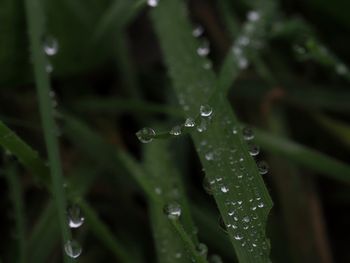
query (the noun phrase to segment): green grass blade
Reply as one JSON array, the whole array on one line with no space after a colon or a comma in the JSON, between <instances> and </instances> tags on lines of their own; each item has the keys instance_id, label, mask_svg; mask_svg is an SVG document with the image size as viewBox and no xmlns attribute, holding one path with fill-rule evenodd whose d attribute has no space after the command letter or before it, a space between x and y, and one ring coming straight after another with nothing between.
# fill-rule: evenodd
<instances>
[{"instance_id":1,"label":"green grass blade","mask_svg":"<svg viewBox=\"0 0 350 263\"><path fill-rule=\"evenodd\" d=\"M15 231L17 239L17 248L16 258L17 258L16 262L23 263L27 262L26 235L26 226L24 210L24 205L22 193L21 184L16 170L13 165L9 164L7 168L5 173L8 184L10 191L10 195L14 208L15 227Z\"/></svg>"},{"instance_id":2,"label":"green grass blade","mask_svg":"<svg viewBox=\"0 0 350 263\"><path fill-rule=\"evenodd\" d=\"M49 172L48 168L45 164L40 158L37 152L35 151L27 144L20 138L10 129L6 125L0 121L0 145L5 149L15 155L18 159L32 174L37 181L45 185L49 184L49 178L48 174Z\"/></svg>"},{"instance_id":3,"label":"green grass blade","mask_svg":"<svg viewBox=\"0 0 350 263\"><path fill-rule=\"evenodd\" d=\"M256 141L263 149L274 154L284 156L293 161L306 166L309 168L314 170L325 176L327 176L331 179L337 180L341 182L350 183L350 166L335 159L329 156L328 156L304 146L285 139L269 133L255 129L255 135Z\"/></svg>"},{"instance_id":4,"label":"green grass blade","mask_svg":"<svg viewBox=\"0 0 350 263\"><path fill-rule=\"evenodd\" d=\"M214 94L214 99L212 99L213 117L205 132L201 133L194 132L192 136L208 180L213 183L212 188L217 205L225 223L228 227L228 234L233 245L240 262L269 262L269 245L265 235L265 225L272 203L263 181L258 172L255 162L248 153L246 144L240 134L235 135L232 131L238 123L229 103L222 94ZM185 14L183 3L178 1L168 0L162 0L152 14L154 24L161 43L165 60L174 83L175 90L187 116L193 117L199 115L200 104L206 104L212 92L215 88L216 79L212 71L203 69L202 65L205 60L196 55L197 44L191 35L191 28ZM214 155L214 161L208 161L205 156L209 153ZM262 208L255 209L258 201ZM236 216L230 216L233 210ZM233 171L231 174L226 171Z\"/></svg>"},{"instance_id":5,"label":"green grass blade","mask_svg":"<svg viewBox=\"0 0 350 263\"><path fill-rule=\"evenodd\" d=\"M83 201L79 201L78 203L84 213L85 218L89 227L89 228L100 242L104 244L106 248L108 248L112 253L117 261L123 263L129 263L134 262L133 260L123 247L123 245L113 236L108 228L101 220L96 213L87 203Z\"/></svg>"},{"instance_id":6,"label":"green grass blade","mask_svg":"<svg viewBox=\"0 0 350 263\"><path fill-rule=\"evenodd\" d=\"M43 44L42 42L44 34L44 16L40 0L25 0L26 14L29 33L29 38L31 46L30 50L33 60L34 72L37 90L40 112L42 121L50 168L52 183L52 192L55 202L58 215L63 245L71 239L71 234L67 222L65 214L66 208L66 202L65 191L63 187L63 175L59 153L59 147L56 135L56 125L54 119L54 111L52 106L52 102L49 96L50 88L50 83L48 74L46 71L46 67L47 59L43 51ZM71 262L70 258L64 254L65 262Z\"/></svg>"},{"instance_id":7,"label":"green grass blade","mask_svg":"<svg viewBox=\"0 0 350 263\"><path fill-rule=\"evenodd\" d=\"M188 245L184 244L180 236L178 236L163 210L165 204L175 202L180 204L182 212L181 217L181 222L184 226L186 232L194 245L198 245L198 241L188 202L182 181L174 165L170 155L170 141L160 140L144 146L145 166L149 180L158 195L158 202L150 201L149 203L151 215L151 220L153 228L153 234L156 244L159 262L178 262L180 257L183 262L192 262L190 257L184 258L187 252L185 249Z\"/></svg>"}]
</instances>

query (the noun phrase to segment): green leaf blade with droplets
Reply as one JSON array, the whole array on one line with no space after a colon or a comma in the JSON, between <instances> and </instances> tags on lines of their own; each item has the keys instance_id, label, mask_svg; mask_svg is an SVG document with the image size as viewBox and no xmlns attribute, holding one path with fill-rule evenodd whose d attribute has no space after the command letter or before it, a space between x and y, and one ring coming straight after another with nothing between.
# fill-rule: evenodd
<instances>
[{"instance_id":1,"label":"green leaf blade with droplets","mask_svg":"<svg viewBox=\"0 0 350 263\"><path fill-rule=\"evenodd\" d=\"M207 103L211 95L210 104L213 110L211 121L207 119L207 129L201 133L193 130L192 135L196 148L205 171L207 180L212 184L212 191L223 220L226 225L230 239L240 262L269 262L269 246L265 234L265 229L267 217L272 205L270 197L253 159L248 153L246 144L239 133L233 134L233 128L240 126L228 101L224 96L224 90L216 87L217 80L213 72L203 67L207 60L197 56L196 50L199 43L192 37L190 25L186 17L186 11L182 2L171 0L163 0L153 12L152 16L155 28L161 43L164 57L172 79L174 87L181 105L188 117L198 117L200 106ZM207 159L208 154L213 157ZM215 94L211 94L215 89Z\"/></svg>"}]
</instances>

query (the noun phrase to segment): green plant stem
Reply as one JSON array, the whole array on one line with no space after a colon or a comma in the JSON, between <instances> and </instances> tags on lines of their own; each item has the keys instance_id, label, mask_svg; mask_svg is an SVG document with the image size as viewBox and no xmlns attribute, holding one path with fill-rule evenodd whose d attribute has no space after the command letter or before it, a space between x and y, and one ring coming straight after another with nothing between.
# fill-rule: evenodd
<instances>
[{"instance_id":1,"label":"green plant stem","mask_svg":"<svg viewBox=\"0 0 350 263\"><path fill-rule=\"evenodd\" d=\"M52 182L52 193L55 201L60 227L62 238L64 244L71 239L71 234L67 223L66 214L66 203L65 192L63 186L63 175L60 158L58 141L56 135L56 127L54 119L54 112L49 94L50 90L50 82L48 74L45 69L46 67L47 60L42 48L43 44L44 28L43 26L44 16L40 0L26 0L26 12L31 49L31 55L33 60L34 72L39 104L39 106L48 156ZM65 262L70 262L71 260L66 256L64 256Z\"/></svg>"}]
</instances>

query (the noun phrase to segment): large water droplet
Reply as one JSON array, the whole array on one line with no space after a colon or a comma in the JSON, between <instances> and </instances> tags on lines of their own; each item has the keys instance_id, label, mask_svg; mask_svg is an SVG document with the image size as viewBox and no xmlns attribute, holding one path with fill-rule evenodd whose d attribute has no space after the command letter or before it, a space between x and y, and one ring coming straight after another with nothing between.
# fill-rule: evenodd
<instances>
[{"instance_id":1,"label":"large water droplet","mask_svg":"<svg viewBox=\"0 0 350 263\"><path fill-rule=\"evenodd\" d=\"M163 210L164 210L164 212L168 217L168 218L173 220L178 219L181 215L182 211L181 207L178 203L174 202L173 202L166 205L165 206Z\"/></svg>"},{"instance_id":2,"label":"large water droplet","mask_svg":"<svg viewBox=\"0 0 350 263\"><path fill-rule=\"evenodd\" d=\"M70 228L79 228L84 222L85 218L82 216L80 207L77 205L73 205L69 207L67 211L68 217L68 223Z\"/></svg>"},{"instance_id":3,"label":"large water droplet","mask_svg":"<svg viewBox=\"0 0 350 263\"><path fill-rule=\"evenodd\" d=\"M147 2L148 6L152 7L156 7L158 5L159 1L160 0L147 0Z\"/></svg>"},{"instance_id":4,"label":"large water droplet","mask_svg":"<svg viewBox=\"0 0 350 263\"><path fill-rule=\"evenodd\" d=\"M201 105L200 108L200 113L202 117L209 117L212 113L213 111L211 106L206 104L207 105Z\"/></svg>"},{"instance_id":5,"label":"large water droplet","mask_svg":"<svg viewBox=\"0 0 350 263\"><path fill-rule=\"evenodd\" d=\"M144 127L146 128L143 128L136 133L137 138L143 143L148 143L152 141L155 135L155 131L151 128Z\"/></svg>"},{"instance_id":6,"label":"large water droplet","mask_svg":"<svg viewBox=\"0 0 350 263\"><path fill-rule=\"evenodd\" d=\"M257 156L259 154L260 150L259 146L253 144L249 144L248 147L249 154L252 156Z\"/></svg>"},{"instance_id":7,"label":"large water droplet","mask_svg":"<svg viewBox=\"0 0 350 263\"><path fill-rule=\"evenodd\" d=\"M190 127L194 127L195 125L195 120L192 118L187 118L185 121L184 126L190 128Z\"/></svg>"},{"instance_id":8,"label":"large water droplet","mask_svg":"<svg viewBox=\"0 0 350 263\"><path fill-rule=\"evenodd\" d=\"M257 166L258 166L258 170L261 175L263 175L267 173L269 168L268 164L264 161L260 161Z\"/></svg>"},{"instance_id":9,"label":"large water droplet","mask_svg":"<svg viewBox=\"0 0 350 263\"><path fill-rule=\"evenodd\" d=\"M176 126L171 129L169 133L174 136L176 136L181 135L182 131L182 127L178 125Z\"/></svg>"},{"instance_id":10,"label":"large water droplet","mask_svg":"<svg viewBox=\"0 0 350 263\"><path fill-rule=\"evenodd\" d=\"M64 247L65 252L69 257L73 258L77 258L81 255L82 251L80 244L73 240L68 240Z\"/></svg>"},{"instance_id":11,"label":"large water droplet","mask_svg":"<svg viewBox=\"0 0 350 263\"><path fill-rule=\"evenodd\" d=\"M46 55L51 56L56 55L58 51L59 47L57 40L53 37L47 37L44 41L43 48Z\"/></svg>"}]
</instances>

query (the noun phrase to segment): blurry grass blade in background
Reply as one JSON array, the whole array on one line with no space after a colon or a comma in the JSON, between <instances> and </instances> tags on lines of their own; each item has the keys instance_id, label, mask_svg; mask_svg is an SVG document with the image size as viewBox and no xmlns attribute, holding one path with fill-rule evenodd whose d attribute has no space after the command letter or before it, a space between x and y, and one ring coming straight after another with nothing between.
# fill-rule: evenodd
<instances>
[{"instance_id":1,"label":"blurry grass blade in background","mask_svg":"<svg viewBox=\"0 0 350 263\"><path fill-rule=\"evenodd\" d=\"M206 178L211 184L213 194L224 222L225 222L230 239L235 249L238 259L242 262L269 262L269 244L265 234L266 221L272 203L263 181L258 172L255 162L250 156L241 134L237 129L237 134L233 133L234 128L238 128L238 123L226 98L221 94L213 94L212 105L206 106L208 97L215 88L216 79L212 71L203 67L206 60L196 54L199 43L192 38L190 24L186 17L184 2L169 0L163 0L152 13L153 23L160 41L164 56L179 100L188 117L195 117L199 115L201 106L209 110L209 114L203 112L201 120L204 124L200 132L195 131L191 134L206 174ZM260 208L256 209L258 203Z\"/></svg>"}]
</instances>

